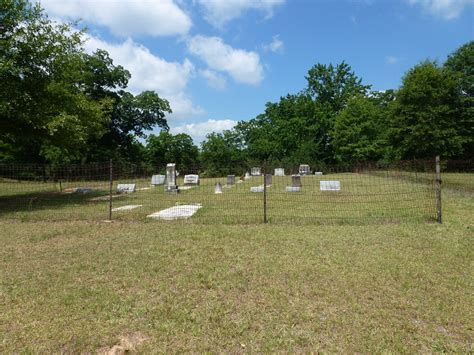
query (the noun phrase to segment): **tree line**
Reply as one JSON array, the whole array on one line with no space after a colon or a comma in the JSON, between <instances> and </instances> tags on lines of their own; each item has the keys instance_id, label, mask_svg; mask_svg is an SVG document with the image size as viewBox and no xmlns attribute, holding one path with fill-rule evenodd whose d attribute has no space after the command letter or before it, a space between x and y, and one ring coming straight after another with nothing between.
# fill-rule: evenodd
<instances>
[{"instance_id":1,"label":"tree line","mask_svg":"<svg viewBox=\"0 0 474 355\"><path fill-rule=\"evenodd\" d=\"M161 167L168 162L176 162L179 169L191 169L198 166L209 175L244 172L250 165L259 165L264 161L273 166L293 167L303 163L320 166L332 164L350 164L362 161L389 162L404 159L425 159L440 155L446 158L465 159L474 157L474 41L469 42L453 52L442 65L426 59L409 70L402 79L402 86L396 90L375 91L358 76L347 63L314 65L306 75L306 87L299 92L281 97L279 101L266 103L264 112L249 120L239 122L233 129L208 135L198 148L188 134L170 134L166 115L172 112L169 102L151 90L134 95L126 90L131 74L120 65L115 65L106 50L98 50L91 54L84 51L85 32L74 30L74 24L57 24L50 20L38 4L34 5L25 0L2 0L0 20L0 163L48 163L57 164L95 162L111 159L153 167ZM161 129L159 134L146 135L152 129Z\"/></svg>"}]
</instances>

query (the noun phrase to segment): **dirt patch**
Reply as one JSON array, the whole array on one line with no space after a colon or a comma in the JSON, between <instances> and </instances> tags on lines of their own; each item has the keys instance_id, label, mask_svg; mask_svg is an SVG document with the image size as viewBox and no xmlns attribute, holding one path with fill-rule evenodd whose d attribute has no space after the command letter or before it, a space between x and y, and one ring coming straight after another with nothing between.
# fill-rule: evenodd
<instances>
[{"instance_id":1,"label":"dirt patch","mask_svg":"<svg viewBox=\"0 0 474 355\"><path fill-rule=\"evenodd\" d=\"M111 347L104 347L97 350L97 354L102 355L121 355L134 350L150 338L144 334L139 332L135 332L121 336L118 344L114 345Z\"/></svg>"}]
</instances>

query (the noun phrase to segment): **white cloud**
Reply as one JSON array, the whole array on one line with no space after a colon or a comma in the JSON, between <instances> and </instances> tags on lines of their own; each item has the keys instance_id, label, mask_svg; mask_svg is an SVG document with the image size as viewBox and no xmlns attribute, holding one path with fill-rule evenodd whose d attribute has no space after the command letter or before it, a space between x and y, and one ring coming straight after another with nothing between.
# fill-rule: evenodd
<instances>
[{"instance_id":1,"label":"white cloud","mask_svg":"<svg viewBox=\"0 0 474 355\"><path fill-rule=\"evenodd\" d=\"M210 86L216 89L221 90L225 89L226 85L226 81L225 77L216 72L209 69L204 69L206 70L199 70L199 75L206 79L209 86Z\"/></svg>"},{"instance_id":2,"label":"white cloud","mask_svg":"<svg viewBox=\"0 0 474 355\"><path fill-rule=\"evenodd\" d=\"M174 134L183 133L189 134L193 139L194 141L198 143L204 140L206 135L212 132L220 133L221 131L232 129L238 122L233 120L228 119L218 120L209 119L209 120L205 122L197 123L186 124L174 127L171 127L170 132Z\"/></svg>"},{"instance_id":3,"label":"white cloud","mask_svg":"<svg viewBox=\"0 0 474 355\"><path fill-rule=\"evenodd\" d=\"M250 10L257 10L265 13L265 17L268 18L272 16L274 8L284 3L286 0L198 0L198 1L204 9L206 20L216 27L221 28L228 22L242 15L243 12Z\"/></svg>"},{"instance_id":4,"label":"white cloud","mask_svg":"<svg viewBox=\"0 0 474 355\"><path fill-rule=\"evenodd\" d=\"M202 114L203 110L199 107L194 106L186 91L188 82L194 74L194 65L186 58L182 63L176 62L169 62L153 54L145 47L129 39L121 43L115 44L106 42L94 37L89 37L84 48L90 53L99 48L106 50L114 60L114 64L119 64L130 71L132 76L129 82L128 89L135 94L145 90L154 90L163 98L167 99L170 103L173 111L173 117L187 117L195 115Z\"/></svg>"},{"instance_id":5,"label":"white cloud","mask_svg":"<svg viewBox=\"0 0 474 355\"><path fill-rule=\"evenodd\" d=\"M235 49L224 43L222 39L218 37L207 37L199 35L192 38L188 41L188 51L202 59L211 69L228 73L236 82L254 85L259 84L263 79L263 70L258 53L250 51L246 51L241 49Z\"/></svg>"},{"instance_id":6,"label":"white cloud","mask_svg":"<svg viewBox=\"0 0 474 355\"><path fill-rule=\"evenodd\" d=\"M282 53L284 49L284 44L282 40L280 40L279 35L276 35L272 37L272 42L271 42L262 46L265 51L269 51L277 53Z\"/></svg>"},{"instance_id":7,"label":"white cloud","mask_svg":"<svg viewBox=\"0 0 474 355\"><path fill-rule=\"evenodd\" d=\"M153 36L182 35L186 34L189 30L192 24L191 20L187 14L171 0L160 0L156 1L138 0L41 0L41 4L46 10L49 15L76 20L80 18L88 22L107 27L113 33L120 36L127 36L144 34Z\"/></svg>"},{"instance_id":8,"label":"white cloud","mask_svg":"<svg viewBox=\"0 0 474 355\"><path fill-rule=\"evenodd\" d=\"M385 63L391 65L397 64L400 60L400 58L399 57L391 56L386 56L385 59Z\"/></svg>"},{"instance_id":9,"label":"white cloud","mask_svg":"<svg viewBox=\"0 0 474 355\"><path fill-rule=\"evenodd\" d=\"M442 18L448 20L454 19L458 17L466 6L472 5L474 4L474 0L407 0L412 5L420 5L427 11L434 15Z\"/></svg>"}]
</instances>

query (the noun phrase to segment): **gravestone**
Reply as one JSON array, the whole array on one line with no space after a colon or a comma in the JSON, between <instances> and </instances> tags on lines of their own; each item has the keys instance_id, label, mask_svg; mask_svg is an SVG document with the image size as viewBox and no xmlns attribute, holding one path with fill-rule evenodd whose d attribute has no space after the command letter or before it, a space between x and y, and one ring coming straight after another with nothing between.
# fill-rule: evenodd
<instances>
[{"instance_id":1,"label":"gravestone","mask_svg":"<svg viewBox=\"0 0 474 355\"><path fill-rule=\"evenodd\" d=\"M187 186L192 186L199 185L200 181L199 180L199 175L195 174L184 175L184 185Z\"/></svg>"},{"instance_id":2,"label":"gravestone","mask_svg":"<svg viewBox=\"0 0 474 355\"><path fill-rule=\"evenodd\" d=\"M274 173L275 176L285 176L284 168L275 168Z\"/></svg>"},{"instance_id":3,"label":"gravestone","mask_svg":"<svg viewBox=\"0 0 474 355\"><path fill-rule=\"evenodd\" d=\"M227 178L227 184L228 186L232 186L235 185L235 175L228 175Z\"/></svg>"},{"instance_id":4,"label":"gravestone","mask_svg":"<svg viewBox=\"0 0 474 355\"><path fill-rule=\"evenodd\" d=\"M301 187L291 186L287 186L286 189L287 192L299 192L301 191Z\"/></svg>"},{"instance_id":5,"label":"gravestone","mask_svg":"<svg viewBox=\"0 0 474 355\"><path fill-rule=\"evenodd\" d=\"M215 194L222 194L222 184L219 182L218 181L215 185Z\"/></svg>"},{"instance_id":6,"label":"gravestone","mask_svg":"<svg viewBox=\"0 0 474 355\"><path fill-rule=\"evenodd\" d=\"M252 187L250 188L250 192L256 192L254 193L264 192L264 186L262 185L260 186Z\"/></svg>"},{"instance_id":7,"label":"gravestone","mask_svg":"<svg viewBox=\"0 0 474 355\"><path fill-rule=\"evenodd\" d=\"M136 184L118 184L117 187L117 192L120 193L130 193L135 192L136 186Z\"/></svg>"},{"instance_id":8,"label":"gravestone","mask_svg":"<svg viewBox=\"0 0 474 355\"><path fill-rule=\"evenodd\" d=\"M155 186L156 185L161 185L165 183L165 180L166 176L164 175L153 175L151 179L151 185Z\"/></svg>"},{"instance_id":9,"label":"gravestone","mask_svg":"<svg viewBox=\"0 0 474 355\"><path fill-rule=\"evenodd\" d=\"M292 175L292 185L290 186L295 187L300 187L302 186L301 181L301 176L299 175Z\"/></svg>"},{"instance_id":10,"label":"gravestone","mask_svg":"<svg viewBox=\"0 0 474 355\"><path fill-rule=\"evenodd\" d=\"M342 188L341 187L340 181L332 180L330 181L320 181L320 190L323 191L338 191Z\"/></svg>"},{"instance_id":11,"label":"gravestone","mask_svg":"<svg viewBox=\"0 0 474 355\"><path fill-rule=\"evenodd\" d=\"M323 172L315 172L315 175L318 176L322 176L323 174Z\"/></svg>"},{"instance_id":12,"label":"gravestone","mask_svg":"<svg viewBox=\"0 0 474 355\"><path fill-rule=\"evenodd\" d=\"M272 183L272 175L270 174L265 174L265 180L264 182L266 186L270 186Z\"/></svg>"},{"instance_id":13,"label":"gravestone","mask_svg":"<svg viewBox=\"0 0 474 355\"><path fill-rule=\"evenodd\" d=\"M247 171L244 176L244 180L247 180L251 178L251 176Z\"/></svg>"},{"instance_id":14,"label":"gravestone","mask_svg":"<svg viewBox=\"0 0 474 355\"><path fill-rule=\"evenodd\" d=\"M259 176L261 175L261 171L260 167L255 167L251 168L251 175L254 176Z\"/></svg>"},{"instance_id":15,"label":"gravestone","mask_svg":"<svg viewBox=\"0 0 474 355\"><path fill-rule=\"evenodd\" d=\"M177 193L179 191L177 186L176 183L176 164L174 163L168 163L166 167L166 175L165 192L173 193Z\"/></svg>"},{"instance_id":16,"label":"gravestone","mask_svg":"<svg viewBox=\"0 0 474 355\"><path fill-rule=\"evenodd\" d=\"M299 167L299 174L302 175L306 175L311 174L310 166L306 164L301 164Z\"/></svg>"}]
</instances>

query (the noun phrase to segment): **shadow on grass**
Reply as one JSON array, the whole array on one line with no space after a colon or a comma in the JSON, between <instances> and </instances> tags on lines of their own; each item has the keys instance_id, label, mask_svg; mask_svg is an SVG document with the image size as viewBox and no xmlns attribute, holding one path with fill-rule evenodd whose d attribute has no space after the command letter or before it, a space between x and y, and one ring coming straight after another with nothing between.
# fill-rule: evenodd
<instances>
[{"instance_id":1,"label":"shadow on grass","mask_svg":"<svg viewBox=\"0 0 474 355\"><path fill-rule=\"evenodd\" d=\"M88 206L92 206L102 204L107 200L108 192L104 190L97 190L89 193L67 192L62 192L48 191L25 193L4 196L0 196L0 216L17 212L31 212L40 210L61 209L70 206L75 206L79 205ZM104 200L99 199L104 196ZM94 198L99 198L95 200Z\"/></svg>"}]
</instances>

